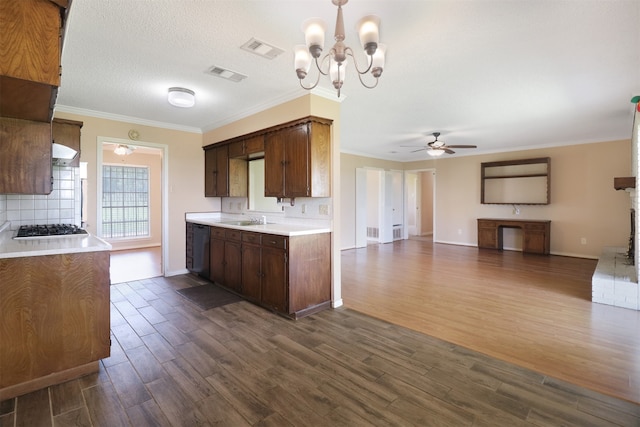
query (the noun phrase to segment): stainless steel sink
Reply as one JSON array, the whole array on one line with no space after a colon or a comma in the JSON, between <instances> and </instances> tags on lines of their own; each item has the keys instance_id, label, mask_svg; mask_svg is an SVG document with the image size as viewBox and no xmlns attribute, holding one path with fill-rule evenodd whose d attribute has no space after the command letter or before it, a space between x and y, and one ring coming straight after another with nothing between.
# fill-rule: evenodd
<instances>
[{"instance_id":1,"label":"stainless steel sink","mask_svg":"<svg viewBox=\"0 0 640 427\"><path fill-rule=\"evenodd\" d=\"M234 221L221 221L220 224L243 226L258 225L257 223L249 220L236 220Z\"/></svg>"}]
</instances>

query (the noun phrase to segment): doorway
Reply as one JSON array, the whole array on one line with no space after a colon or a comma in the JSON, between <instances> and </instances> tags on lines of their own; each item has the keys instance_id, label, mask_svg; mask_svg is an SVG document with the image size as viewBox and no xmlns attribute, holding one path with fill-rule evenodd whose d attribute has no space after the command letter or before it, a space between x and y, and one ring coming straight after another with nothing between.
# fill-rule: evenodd
<instances>
[{"instance_id":1,"label":"doorway","mask_svg":"<svg viewBox=\"0 0 640 427\"><path fill-rule=\"evenodd\" d=\"M405 238L416 237L430 237L435 240L435 180L436 174L434 169L405 171L405 198L406 202L405 211Z\"/></svg>"},{"instance_id":2,"label":"doorway","mask_svg":"<svg viewBox=\"0 0 640 427\"><path fill-rule=\"evenodd\" d=\"M168 211L167 202L167 145L147 142L99 137L97 154L97 185L96 228L98 236L112 244L112 283L119 281L137 280L164 275L169 253L167 226Z\"/></svg>"},{"instance_id":3,"label":"doorway","mask_svg":"<svg viewBox=\"0 0 640 427\"><path fill-rule=\"evenodd\" d=\"M403 175L402 171L377 169L378 168L356 168L356 219L355 223L356 231L356 247L364 247L368 244L387 243L404 238L404 206Z\"/></svg>"}]
</instances>

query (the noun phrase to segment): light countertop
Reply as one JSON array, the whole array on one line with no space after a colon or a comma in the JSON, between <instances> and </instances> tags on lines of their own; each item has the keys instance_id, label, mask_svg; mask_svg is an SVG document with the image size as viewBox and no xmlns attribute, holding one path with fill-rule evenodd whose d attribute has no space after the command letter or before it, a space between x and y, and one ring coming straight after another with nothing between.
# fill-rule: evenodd
<instances>
[{"instance_id":1,"label":"light countertop","mask_svg":"<svg viewBox=\"0 0 640 427\"><path fill-rule=\"evenodd\" d=\"M291 221L287 222L280 218L277 220L284 222L272 223L270 217L267 224L237 225L223 223L226 221L243 220L247 220L247 217L229 216L222 213L187 213L185 217L185 221L205 225L216 226L245 231L264 233L288 236L297 236L332 232L326 221L310 221L306 223L299 221L295 223Z\"/></svg>"},{"instance_id":2,"label":"light countertop","mask_svg":"<svg viewBox=\"0 0 640 427\"><path fill-rule=\"evenodd\" d=\"M6 228L0 231L0 259L5 258L14 258L31 256L54 255L59 254L89 252L104 251L110 251L112 247L109 243L95 236L89 235L57 236L32 239L12 239L17 234L17 230L10 230Z\"/></svg>"}]
</instances>

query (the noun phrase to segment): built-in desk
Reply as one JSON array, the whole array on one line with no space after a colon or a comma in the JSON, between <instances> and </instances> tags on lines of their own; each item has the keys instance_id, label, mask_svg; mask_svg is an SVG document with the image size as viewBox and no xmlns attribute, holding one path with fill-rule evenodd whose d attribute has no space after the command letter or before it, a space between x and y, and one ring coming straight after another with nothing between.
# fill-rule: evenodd
<instances>
[{"instance_id":1,"label":"built-in desk","mask_svg":"<svg viewBox=\"0 0 640 427\"><path fill-rule=\"evenodd\" d=\"M477 218L478 234L478 247L503 250L503 228L518 228L522 229L523 235L523 253L531 253L548 255L550 252L550 220L521 220L507 219Z\"/></svg>"}]
</instances>

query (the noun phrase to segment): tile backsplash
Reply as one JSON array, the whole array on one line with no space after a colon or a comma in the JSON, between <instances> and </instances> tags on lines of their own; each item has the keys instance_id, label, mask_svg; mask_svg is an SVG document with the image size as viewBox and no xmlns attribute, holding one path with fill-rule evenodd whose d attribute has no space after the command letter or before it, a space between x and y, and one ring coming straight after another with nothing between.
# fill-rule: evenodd
<instances>
[{"instance_id":1,"label":"tile backsplash","mask_svg":"<svg viewBox=\"0 0 640 427\"><path fill-rule=\"evenodd\" d=\"M81 225L81 184L79 168L53 166L53 191L48 195L34 195L14 194L0 195L0 225L6 221L10 221L12 229L17 229L22 225L47 224L55 224L59 223Z\"/></svg>"}]
</instances>

